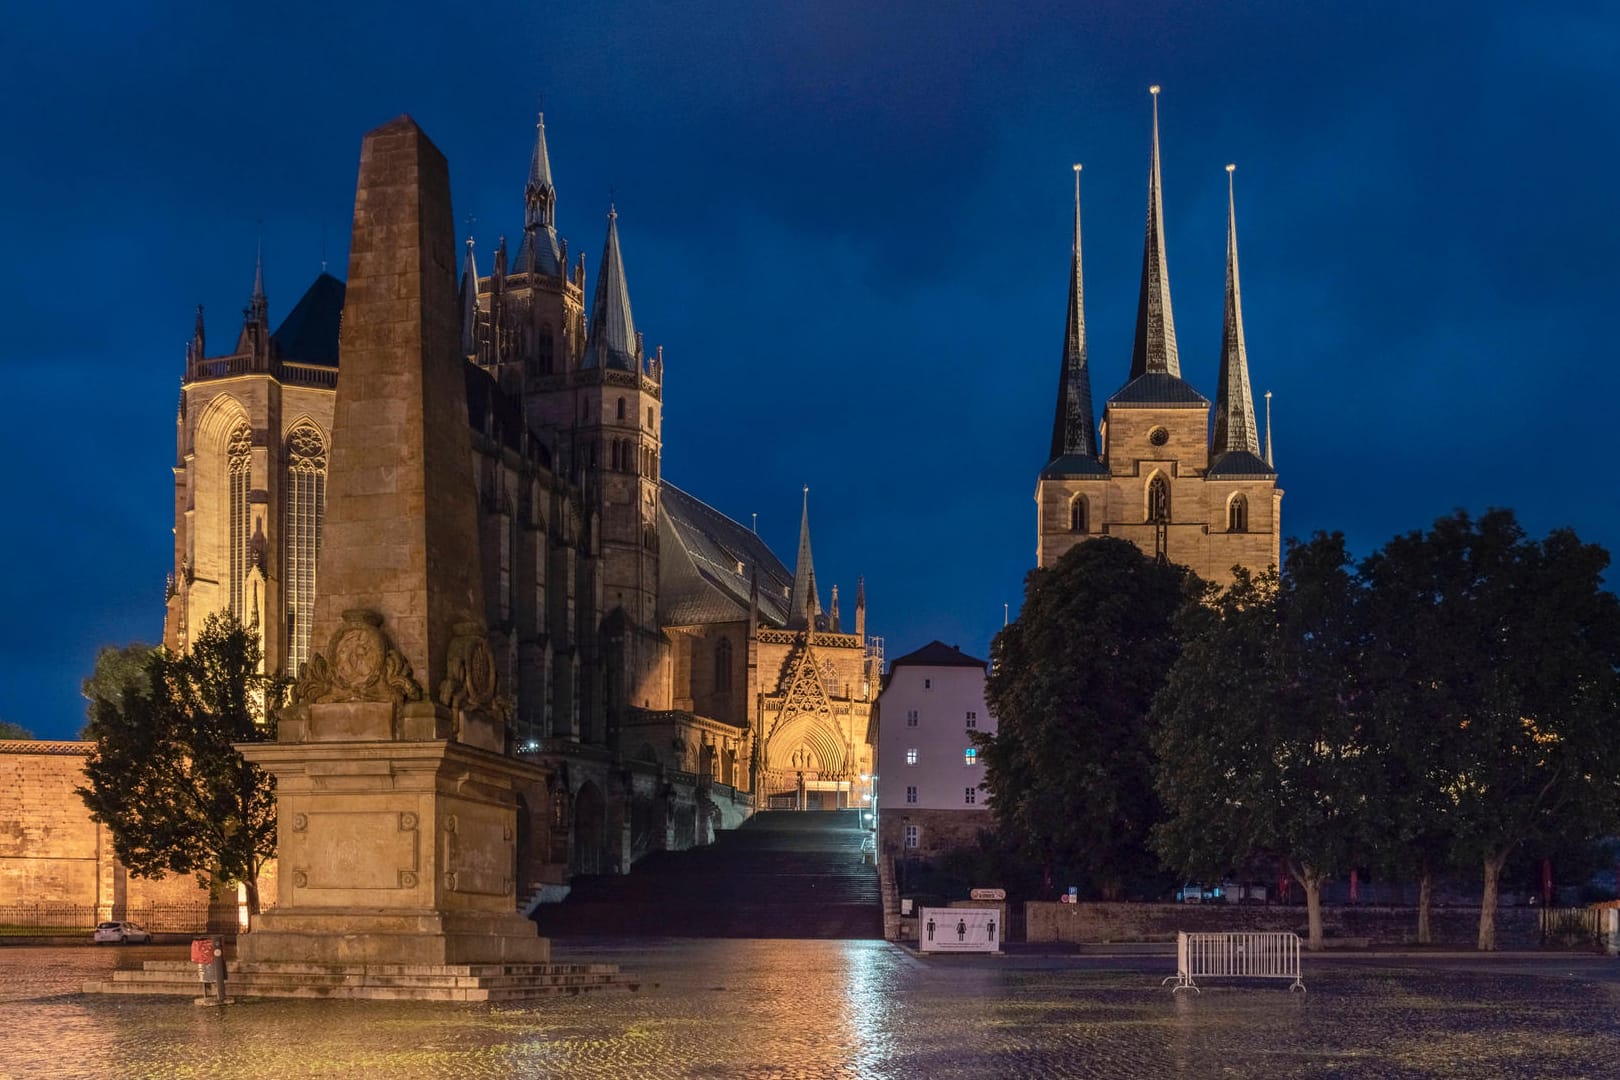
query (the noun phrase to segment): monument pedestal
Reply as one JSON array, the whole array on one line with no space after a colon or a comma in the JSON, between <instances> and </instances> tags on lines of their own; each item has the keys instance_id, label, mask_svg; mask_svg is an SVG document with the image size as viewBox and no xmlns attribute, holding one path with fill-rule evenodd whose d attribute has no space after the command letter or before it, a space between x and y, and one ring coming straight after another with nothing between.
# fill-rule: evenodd
<instances>
[{"instance_id":1,"label":"monument pedestal","mask_svg":"<svg viewBox=\"0 0 1620 1080\"><path fill-rule=\"evenodd\" d=\"M537 766L448 740L423 741L315 741L254 744L244 754L277 777L280 900L238 944L243 963L387 965L543 964L549 961L549 944L516 909L516 782L538 779ZM305 734L295 714L282 736ZM308 707L315 719L331 705Z\"/></svg>"}]
</instances>

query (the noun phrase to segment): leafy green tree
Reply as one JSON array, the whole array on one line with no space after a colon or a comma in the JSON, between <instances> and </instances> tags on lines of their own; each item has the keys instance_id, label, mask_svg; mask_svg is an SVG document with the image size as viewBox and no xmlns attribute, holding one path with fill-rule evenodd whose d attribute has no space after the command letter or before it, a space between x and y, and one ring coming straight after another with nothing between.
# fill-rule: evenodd
<instances>
[{"instance_id":1,"label":"leafy green tree","mask_svg":"<svg viewBox=\"0 0 1620 1080\"><path fill-rule=\"evenodd\" d=\"M1148 830L1161 814L1153 789L1149 729L1150 705L1178 651L1171 624L1191 577L1183 568L1156 563L1127 541L1104 537L1075 546L1055 567L1030 572L1020 618L996 635L986 696L999 721L995 736L976 735L1003 841L1042 868L1044 889L1051 890L1054 870L1066 870L1105 898L1159 885L1161 870L1147 846Z\"/></svg>"},{"instance_id":2,"label":"leafy green tree","mask_svg":"<svg viewBox=\"0 0 1620 1080\"><path fill-rule=\"evenodd\" d=\"M0 740L25 741L33 741L36 737L32 731L19 725L14 724L7 721L0 721Z\"/></svg>"},{"instance_id":3,"label":"leafy green tree","mask_svg":"<svg viewBox=\"0 0 1620 1080\"><path fill-rule=\"evenodd\" d=\"M97 653L91 674L82 681L81 693L88 703L93 703L99 699L118 704L122 702L126 685L133 686L139 695L149 696L151 685L146 669L155 647L139 642L134 642L126 646L103 646ZM87 725L80 737L89 739L87 718Z\"/></svg>"},{"instance_id":4,"label":"leafy green tree","mask_svg":"<svg viewBox=\"0 0 1620 1080\"><path fill-rule=\"evenodd\" d=\"M1368 759L1360 712L1361 689L1356 671L1358 587L1341 536L1319 534L1306 544L1290 543L1281 579L1273 570L1255 576L1239 568L1232 586L1188 604L1177 619L1183 648L1154 704L1157 788L1167 816L1153 831L1153 844L1167 862L1198 878L1218 875L1258 853L1278 854L1306 892L1310 948L1322 947L1321 884L1356 863L1375 815L1377 766Z\"/></svg>"},{"instance_id":5,"label":"leafy green tree","mask_svg":"<svg viewBox=\"0 0 1620 1080\"><path fill-rule=\"evenodd\" d=\"M117 856L135 876L162 877L169 873L194 873L204 885L212 879L246 884L251 912L258 911L258 875L275 848L274 778L244 760L233 744L273 739L273 710L282 700L284 681L261 673L261 652L256 635L223 614L211 615L185 655L152 650L140 671L126 670L114 697L105 684L97 684L86 735L97 744L86 760L87 786L77 789L95 819L108 827Z\"/></svg>"},{"instance_id":6,"label":"leafy green tree","mask_svg":"<svg viewBox=\"0 0 1620 1080\"><path fill-rule=\"evenodd\" d=\"M1428 533L1397 538L1369 561L1365 572L1376 590L1393 592L1388 608L1407 617L1384 618L1376 628L1374 652L1396 677L1388 701L1409 711L1406 724L1392 724L1391 742L1406 756L1431 760L1422 776L1422 799L1436 807L1454 859L1482 867L1483 895L1477 945L1480 950L1495 949L1495 915L1502 869L1517 848L1529 841L1540 847L1603 835L1620 820L1620 742L1614 736L1620 642L1620 602L1601 585L1609 554L1566 530L1555 530L1544 541L1529 540L1510 510L1491 510L1476 521L1463 513L1440 519Z\"/></svg>"}]
</instances>

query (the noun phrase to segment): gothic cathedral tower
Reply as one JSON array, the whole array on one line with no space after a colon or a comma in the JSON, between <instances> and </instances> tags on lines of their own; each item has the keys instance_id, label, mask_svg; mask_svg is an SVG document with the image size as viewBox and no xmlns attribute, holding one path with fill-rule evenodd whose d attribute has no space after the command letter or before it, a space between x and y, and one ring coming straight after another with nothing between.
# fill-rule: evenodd
<instances>
[{"instance_id":1,"label":"gothic cathedral tower","mask_svg":"<svg viewBox=\"0 0 1620 1080\"><path fill-rule=\"evenodd\" d=\"M1163 215L1156 85L1147 214L1137 318L1129 381L1106 402L1100 441L1094 433L1084 311L1080 234L1079 171L1076 165L1075 218L1067 323L1049 463L1040 471L1036 494L1038 509L1038 565L1048 569L1076 544L1105 534L1130 540L1148 554L1189 567L1206 581L1229 582L1234 565L1260 570L1279 561L1281 496L1268 444L1263 458L1255 421L1241 311L1234 206L1230 184L1224 329L1213 433L1210 429L1211 403L1182 378L1168 276Z\"/></svg>"},{"instance_id":2,"label":"gothic cathedral tower","mask_svg":"<svg viewBox=\"0 0 1620 1080\"><path fill-rule=\"evenodd\" d=\"M599 672L603 685L580 687L584 700L615 706L667 707L659 673L663 638L657 625L659 476L663 355L648 358L634 323L614 208L609 209L604 248L587 326L584 304L585 272L583 255L569 270L567 244L558 240L555 224L556 199L542 115L539 121L526 184L524 237L515 262L508 262L504 238L495 254L493 274L479 277L470 240L463 279L463 346L470 359L492 372L504 389L522 400L527 426L548 441L559 472L579 487L600 570L587 589L599 598L604 624L580 635L602 654L581 659L585 679Z\"/></svg>"}]
</instances>

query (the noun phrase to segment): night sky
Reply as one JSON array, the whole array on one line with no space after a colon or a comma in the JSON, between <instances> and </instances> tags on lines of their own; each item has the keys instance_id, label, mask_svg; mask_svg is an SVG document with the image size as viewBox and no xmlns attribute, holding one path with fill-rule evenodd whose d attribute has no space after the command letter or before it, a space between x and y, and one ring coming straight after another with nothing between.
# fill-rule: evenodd
<instances>
[{"instance_id":1,"label":"night sky","mask_svg":"<svg viewBox=\"0 0 1620 1080\"><path fill-rule=\"evenodd\" d=\"M74 737L84 718L78 688L98 645L159 638L172 548L174 417L194 305L206 305L211 353L235 340L261 229L272 324L277 325L323 265L343 276L361 134L407 111L449 157L459 231L475 235L485 271L501 234L516 251L535 110L544 107L561 231L596 279L609 200L615 198L636 324L667 357L664 476L759 532L791 566L802 485L809 484L818 585L838 583L848 619L857 575L867 577L869 628L896 657L936 637L982 656L1035 557L1033 486L1047 455L1068 278L1073 162L1083 162L1084 264L1094 397L1099 407L1126 380L1139 279L1150 132L1149 83L1160 82L1167 248L1184 377L1213 398L1221 337L1226 162L1234 162L1248 349L1255 395L1271 389L1285 535L1343 529L1358 554L1457 507L1512 506L1535 534L1565 524L1613 549L1620 541L1620 509L1609 470L1620 383L1612 331L1620 269L1614 171L1620 152L1620 20L1601 4L1229 4L864 4L809 4L327 5L24 4L9 12L0 84L0 220L10 253L2 262L5 519L0 535L0 717L51 738Z\"/></svg>"}]
</instances>

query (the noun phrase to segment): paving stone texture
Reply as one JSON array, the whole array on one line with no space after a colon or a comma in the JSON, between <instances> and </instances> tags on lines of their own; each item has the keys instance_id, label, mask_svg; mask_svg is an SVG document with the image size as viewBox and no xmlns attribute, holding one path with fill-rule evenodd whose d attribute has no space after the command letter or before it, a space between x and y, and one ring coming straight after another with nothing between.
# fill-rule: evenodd
<instances>
[{"instance_id":1,"label":"paving stone texture","mask_svg":"<svg viewBox=\"0 0 1620 1080\"><path fill-rule=\"evenodd\" d=\"M558 943L561 960L618 962L645 978L641 993L488 1006L369 1002L250 1001L224 1009L204 1009L173 999L87 997L73 991L117 964L183 955L177 948L0 948L0 997L9 1023L0 1050L0 1077L629 1077L644 1078L999 1077L1613 1077L1620 1071L1620 961L1593 956L1305 958L1308 994L1291 994L1280 985L1211 985L1201 996L1171 995L1159 982L1173 963L1171 956L947 957L923 960L883 942L581 939Z\"/></svg>"}]
</instances>

